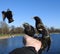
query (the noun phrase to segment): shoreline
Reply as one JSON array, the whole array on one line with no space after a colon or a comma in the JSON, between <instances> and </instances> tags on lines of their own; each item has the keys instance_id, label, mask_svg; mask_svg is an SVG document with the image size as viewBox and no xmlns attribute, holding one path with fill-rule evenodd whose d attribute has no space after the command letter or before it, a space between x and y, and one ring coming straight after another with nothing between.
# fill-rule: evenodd
<instances>
[{"instance_id":1,"label":"shoreline","mask_svg":"<svg viewBox=\"0 0 60 54\"><path fill-rule=\"evenodd\" d=\"M4 39L11 38L17 36L24 36L24 34L15 34L13 35L7 35L3 36L5 35L0 36L0 39ZM60 34L60 33L49 33L52 34Z\"/></svg>"},{"instance_id":2,"label":"shoreline","mask_svg":"<svg viewBox=\"0 0 60 54\"><path fill-rule=\"evenodd\" d=\"M1 36L0 39L5 39L10 38L10 36Z\"/></svg>"},{"instance_id":3,"label":"shoreline","mask_svg":"<svg viewBox=\"0 0 60 54\"><path fill-rule=\"evenodd\" d=\"M60 33L49 33L52 34L60 34Z\"/></svg>"},{"instance_id":4,"label":"shoreline","mask_svg":"<svg viewBox=\"0 0 60 54\"><path fill-rule=\"evenodd\" d=\"M0 39L4 39L11 38L17 36L23 36L25 34L21 34L17 35L19 34L15 34L13 35L7 35L3 36L5 35L1 36L0 35Z\"/></svg>"},{"instance_id":5,"label":"shoreline","mask_svg":"<svg viewBox=\"0 0 60 54\"><path fill-rule=\"evenodd\" d=\"M8 36L10 35L6 36L0 36L0 39L5 39L17 36L15 35Z\"/></svg>"}]
</instances>

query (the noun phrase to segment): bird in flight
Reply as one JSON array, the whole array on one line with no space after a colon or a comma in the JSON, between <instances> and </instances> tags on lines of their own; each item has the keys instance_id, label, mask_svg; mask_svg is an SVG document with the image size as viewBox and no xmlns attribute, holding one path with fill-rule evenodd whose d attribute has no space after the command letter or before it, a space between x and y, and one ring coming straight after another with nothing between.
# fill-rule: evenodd
<instances>
[{"instance_id":1,"label":"bird in flight","mask_svg":"<svg viewBox=\"0 0 60 54\"><path fill-rule=\"evenodd\" d=\"M14 21L13 18L12 11L9 9L6 10L8 11L2 11L3 22L4 20L5 22L6 17L8 19L8 23L12 23Z\"/></svg>"}]
</instances>

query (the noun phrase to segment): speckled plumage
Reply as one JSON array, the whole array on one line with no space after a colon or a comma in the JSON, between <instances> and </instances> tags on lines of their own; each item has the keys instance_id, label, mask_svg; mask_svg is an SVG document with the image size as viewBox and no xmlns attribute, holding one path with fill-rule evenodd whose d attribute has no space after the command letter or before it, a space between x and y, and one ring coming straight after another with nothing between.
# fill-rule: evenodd
<instances>
[{"instance_id":1,"label":"speckled plumage","mask_svg":"<svg viewBox=\"0 0 60 54\"><path fill-rule=\"evenodd\" d=\"M35 26L39 34L42 34L42 38L41 36L42 40L42 47L43 45L42 49L44 50L46 47L48 52L49 49L51 44L51 41L50 36L48 31L43 24L41 19L37 16L34 17L35 22ZM47 49L47 47L48 47L48 48Z\"/></svg>"}]
</instances>

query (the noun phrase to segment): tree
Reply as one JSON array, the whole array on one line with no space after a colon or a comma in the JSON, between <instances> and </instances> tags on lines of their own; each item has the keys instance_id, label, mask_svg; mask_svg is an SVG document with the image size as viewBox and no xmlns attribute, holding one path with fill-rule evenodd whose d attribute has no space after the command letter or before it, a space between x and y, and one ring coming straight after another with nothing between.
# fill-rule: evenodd
<instances>
[{"instance_id":1,"label":"tree","mask_svg":"<svg viewBox=\"0 0 60 54\"><path fill-rule=\"evenodd\" d=\"M16 27L15 29L15 33L19 34L22 33L23 33L23 28L21 27Z\"/></svg>"},{"instance_id":2,"label":"tree","mask_svg":"<svg viewBox=\"0 0 60 54\"><path fill-rule=\"evenodd\" d=\"M8 34L9 30L9 28L7 24L8 23L2 22L0 22L0 27L1 31L0 32L2 32L2 34Z\"/></svg>"},{"instance_id":3,"label":"tree","mask_svg":"<svg viewBox=\"0 0 60 54\"><path fill-rule=\"evenodd\" d=\"M13 24L9 29L9 34L14 34L15 32L15 26Z\"/></svg>"}]
</instances>

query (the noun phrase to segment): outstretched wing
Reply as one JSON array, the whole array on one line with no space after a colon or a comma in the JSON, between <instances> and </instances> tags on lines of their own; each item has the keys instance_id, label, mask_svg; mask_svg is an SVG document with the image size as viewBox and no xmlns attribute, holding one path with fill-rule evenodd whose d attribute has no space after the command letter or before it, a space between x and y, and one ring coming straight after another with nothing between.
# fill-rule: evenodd
<instances>
[{"instance_id":1,"label":"outstretched wing","mask_svg":"<svg viewBox=\"0 0 60 54\"><path fill-rule=\"evenodd\" d=\"M4 11L2 11L2 16L4 22L6 17L6 12Z\"/></svg>"}]
</instances>

